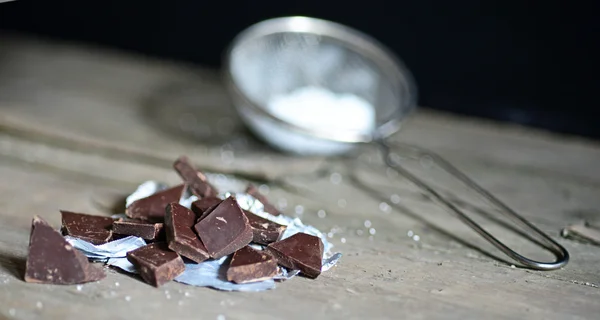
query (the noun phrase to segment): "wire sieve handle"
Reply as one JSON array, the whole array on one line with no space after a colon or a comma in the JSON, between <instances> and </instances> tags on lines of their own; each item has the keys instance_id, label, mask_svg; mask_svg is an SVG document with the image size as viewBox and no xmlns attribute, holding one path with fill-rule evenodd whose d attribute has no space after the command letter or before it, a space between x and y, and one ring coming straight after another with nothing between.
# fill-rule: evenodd
<instances>
[{"instance_id":1,"label":"wire sieve handle","mask_svg":"<svg viewBox=\"0 0 600 320\"><path fill-rule=\"evenodd\" d=\"M541 262L530 259L514 251L496 238L477 223L470 218L454 204L447 200L425 182L403 167L395 160L391 156L392 154L390 144L386 141L381 139L376 142L382 149L386 165L390 168L406 178L415 185L432 196L437 202L457 215L460 220L479 234L485 239L508 256L528 268L539 270L554 270L565 266L569 260L569 255L566 249L556 242L546 234L483 188L476 183L455 167L450 163L438 155L422 148L405 144L394 144L394 151L399 151L403 153L407 153L412 157L422 158L426 156L431 158L435 164L460 181L492 204L501 209L503 213L515 223L520 225L528 229L540 239L544 241L545 245L540 243L535 242L536 245L540 246L554 254L556 258L556 262Z\"/></svg>"}]
</instances>

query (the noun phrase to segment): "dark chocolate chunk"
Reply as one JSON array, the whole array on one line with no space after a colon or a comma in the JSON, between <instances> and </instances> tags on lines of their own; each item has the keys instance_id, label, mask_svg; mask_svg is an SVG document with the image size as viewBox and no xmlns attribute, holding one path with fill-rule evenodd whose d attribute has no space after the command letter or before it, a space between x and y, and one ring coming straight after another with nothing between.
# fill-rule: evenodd
<instances>
[{"instance_id":1,"label":"dark chocolate chunk","mask_svg":"<svg viewBox=\"0 0 600 320\"><path fill-rule=\"evenodd\" d=\"M321 239L315 236L303 233L298 233L283 240L269 244L267 248L275 257L279 264L287 268L300 270L306 276L312 278L318 277L321 272L323 252L324 248Z\"/></svg>"},{"instance_id":2,"label":"dark chocolate chunk","mask_svg":"<svg viewBox=\"0 0 600 320\"><path fill-rule=\"evenodd\" d=\"M253 237L253 234L247 218L233 197L229 197L216 206L206 217L197 223L194 227L203 244L204 244L212 258L217 259L230 254L250 243Z\"/></svg>"},{"instance_id":3,"label":"dark chocolate chunk","mask_svg":"<svg viewBox=\"0 0 600 320\"><path fill-rule=\"evenodd\" d=\"M89 263L87 257L69 244L60 233L56 231L45 221L38 216L33 217L29 246L29 251L26 264L26 268L24 280L27 282L37 283L60 284L76 284L102 280L105 276L104 270Z\"/></svg>"},{"instance_id":4,"label":"dark chocolate chunk","mask_svg":"<svg viewBox=\"0 0 600 320\"><path fill-rule=\"evenodd\" d=\"M163 223L154 223L146 221L134 219L130 220L123 220L121 219L113 222L113 235L116 234L120 235L141 237L143 239L153 241L160 240L164 235L164 227Z\"/></svg>"},{"instance_id":5,"label":"dark chocolate chunk","mask_svg":"<svg viewBox=\"0 0 600 320\"><path fill-rule=\"evenodd\" d=\"M62 222L62 233L91 243L97 245L106 243L112 239L112 225L114 220L109 217L97 216L66 211L61 210Z\"/></svg>"},{"instance_id":6,"label":"dark chocolate chunk","mask_svg":"<svg viewBox=\"0 0 600 320\"><path fill-rule=\"evenodd\" d=\"M207 197L198 200L192 203L191 206L192 211L197 215L198 221L203 219L206 215L220 203L224 200L214 197Z\"/></svg>"},{"instance_id":7,"label":"dark chocolate chunk","mask_svg":"<svg viewBox=\"0 0 600 320\"><path fill-rule=\"evenodd\" d=\"M181 257L175 252L169 250L166 243L160 242L150 244L127 253L127 259L136 267L144 281L151 285L158 287L175 278L185 270L185 266Z\"/></svg>"},{"instance_id":8,"label":"dark chocolate chunk","mask_svg":"<svg viewBox=\"0 0 600 320\"><path fill-rule=\"evenodd\" d=\"M286 226L278 224L269 220L265 219L246 210L243 210L246 215L248 219L253 232L253 242L260 244L268 245L269 243L276 242L280 237L282 233L286 230Z\"/></svg>"},{"instance_id":9,"label":"dark chocolate chunk","mask_svg":"<svg viewBox=\"0 0 600 320\"><path fill-rule=\"evenodd\" d=\"M266 280L274 277L277 273L277 262L270 253L263 251L258 251L248 246L240 249L234 253L227 272L227 280L237 283L246 283Z\"/></svg>"},{"instance_id":10,"label":"dark chocolate chunk","mask_svg":"<svg viewBox=\"0 0 600 320\"><path fill-rule=\"evenodd\" d=\"M168 244L168 248L187 258L199 263L209 258L209 255L206 248L200 240L192 228L193 228L196 220L196 215L190 210L176 203L171 203L166 207L165 224Z\"/></svg>"},{"instance_id":11,"label":"dark chocolate chunk","mask_svg":"<svg viewBox=\"0 0 600 320\"><path fill-rule=\"evenodd\" d=\"M161 222L164 218L166 206L170 203L175 202L179 202L185 189L185 185L182 184L157 193L145 198L140 199L134 202L128 207L127 207L125 212L128 217L141 220Z\"/></svg>"},{"instance_id":12,"label":"dark chocolate chunk","mask_svg":"<svg viewBox=\"0 0 600 320\"><path fill-rule=\"evenodd\" d=\"M174 162L173 167L184 181L188 185L191 192L195 195L200 198L207 197L215 197L217 194L216 190L213 186L208 183L205 175L194 167L186 156L181 156Z\"/></svg>"},{"instance_id":13,"label":"dark chocolate chunk","mask_svg":"<svg viewBox=\"0 0 600 320\"><path fill-rule=\"evenodd\" d=\"M269 203L265 196L261 194L257 188L253 185L249 184L246 189L246 192L261 202L264 206L264 211L265 211L273 215L280 215L280 212L276 207Z\"/></svg>"}]
</instances>

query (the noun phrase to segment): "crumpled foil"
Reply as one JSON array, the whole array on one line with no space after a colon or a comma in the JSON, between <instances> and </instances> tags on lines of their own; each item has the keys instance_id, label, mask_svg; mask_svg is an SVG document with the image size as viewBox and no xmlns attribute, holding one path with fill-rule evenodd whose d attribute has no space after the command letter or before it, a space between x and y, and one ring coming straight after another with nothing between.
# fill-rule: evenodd
<instances>
[{"instance_id":1,"label":"crumpled foil","mask_svg":"<svg viewBox=\"0 0 600 320\"><path fill-rule=\"evenodd\" d=\"M280 281L285 281L290 279L294 277L300 273L300 270L290 270L286 268L282 267L277 267L279 268L279 272L273 279L273 280Z\"/></svg>"},{"instance_id":2,"label":"crumpled foil","mask_svg":"<svg viewBox=\"0 0 600 320\"><path fill-rule=\"evenodd\" d=\"M175 281L193 286L210 287L225 291L262 291L275 288L275 281L284 281L292 278L299 274L299 270L289 270L283 267L279 267L279 273L272 279L246 284L237 284L227 281L225 275L227 263L230 256L215 260L209 260L201 263L185 262L185 272L175 278ZM234 196L241 208L249 211L271 221L287 226L281 239L287 238L297 233L302 232L319 237L324 245L324 250L322 266L322 272L326 271L335 266L341 257L341 253L330 253L333 246L328 240L326 236L313 226L304 225L300 219L283 215L275 216L264 211L264 205L257 199L246 193L227 193L218 194L219 198L224 199L230 196ZM85 241L67 236L66 239L76 248L80 250L90 259L104 261L108 264L118 267L128 272L137 273L132 264L127 261L126 252L136 249L146 244L143 239L135 237L129 237L113 241L102 245L96 246ZM154 181L148 181L141 184L126 200L126 207L137 200L169 188L166 184ZM192 202L199 199L188 192L182 196L179 203L189 209ZM263 250L265 246L251 245L254 249ZM114 218L125 216L122 214L113 215ZM215 176L221 179L221 174Z\"/></svg>"},{"instance_id":3,"label":"crumpled foil","mask_svg":"<svg viewBox=\"0 0 600 320\"><path fill-rule=\"evenodd\" d=\"M83 240L69 236L65 236L66 241L86 255L91 260L104 262L108 265L114 266L131 273L138 273L134 267L126 258L126 253L146 245L146 243L142 238L131 236L113 241L100 245L95 245Z\"/></svg>"},{"instance_id":4,"label":"crumpled foil","mask_svg":"<svg viewBox=\"0 0 600 320\"><path fill-rule=\"evenodd\" d=\"M185 271L173 280L178 282L201 287L211 287L215 289L226 291L240 291L252 292L268 290L275 288L275 281L272 279L258 282L243 284L237 284L226 280L226 262L229 257L223 257L217 260L212 260L200 263L186 263Z\"/></svg>"},{"instance_id":5,"label":"crumpled foil","mask_svg":"<svg viewBox=\"0 0 600 320\"><path fill-rule=\"evenodd\" d=\"M330 269L337 264L337 263L342 256L342 254L340 253L336 253L331 256L331 257L323 259L322 264L321 272L324 272Z\"/></svg>"},{"instance_id":6,"label":"crumpled foil","mask_svg":"<svg viewBox=\"0 0 600 320\"><path fill-rule=\"evenodd\" d=\"M126 207L128 207L135 201L149 196L161 191L168 189L168 185L160 182L154 181L146 181L137 187L137 189L130 195L126 199Z\"/></svg>"}]
</instances>

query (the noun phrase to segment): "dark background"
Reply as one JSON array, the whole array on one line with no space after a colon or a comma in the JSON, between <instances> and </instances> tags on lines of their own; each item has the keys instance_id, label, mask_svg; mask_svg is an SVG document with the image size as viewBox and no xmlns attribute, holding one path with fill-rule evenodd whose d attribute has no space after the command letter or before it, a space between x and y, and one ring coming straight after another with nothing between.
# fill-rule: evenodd
<instances>
[{"instance_id":1,"label":"dark background","mask_svg":"<svg viewBox=\"0 0 600 320\"><path fill-rule=\"evenodd\" d=\"M598 1L462 1L432 0L406 1L318 1L314 0L292 1L279 0L243 1L53 1L37 2L21 0L0 4L0 29L24 32L115 47L149 55L215 66L219 65L222 51L232 38L244 28L263 19L288 15L304 15L327 19L349 25L373 36L395 51L414 74L419 88L420 105L442 110L514 122L562 132L600 138L600 122L596 119L598 99L594 93L600 83L595 73L598 51Z\"/></svg>"}]
</instances>

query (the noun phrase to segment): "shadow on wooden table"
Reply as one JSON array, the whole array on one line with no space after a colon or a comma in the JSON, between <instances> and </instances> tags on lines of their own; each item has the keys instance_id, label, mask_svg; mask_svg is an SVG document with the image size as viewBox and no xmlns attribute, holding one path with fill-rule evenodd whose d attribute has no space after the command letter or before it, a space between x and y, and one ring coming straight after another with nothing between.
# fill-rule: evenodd
<instances>
[{"instance_id":1,"label":"shadow on wooden table","mask_svg":"<svg viewBox=\"0 0 600 320\"><path fill-rule=\"evenodd\" d=\"M279 154L279 152L264 142L250 131L240 118L223 87L217 79L213 81L200 81L192 76L192 78L168 82L154 89L140 100L140 117L151 127L170 137L177 142L191 143L210 148L229 148L236 152L264 154Z\"/></svg>"},{"instance_id":2,"label":"shadow on wooden table","mask_svg":"<svg viewBox=\"0 0 600 320\"><path fill-rule=\"evenodd\" d=\"M0 267L8 273L12 275L16 278L20 280L24 279L26 263L26 258L22 256L15 255L10 253L5 252L0 254Z\"/></svg>"},{"instance_id":3,"label":"shadow on wooden table","mask_svg":"<svg viewBox=\"0 0 600 320\"><path fill-rule=\"evenodd\" d=\"M246 134L246 128L238 117L222 87L213 83L207 84L194 79L187 81L173 81L162 85L154 89L147 95L142 98L140 111L142 119L146 121L149 125L174 138L180 140L210 146L221 146L238 136Z\"/></svg>"},{"instance_id":4,"label":"shadow on wooden table","mask_svg":"<svg viewBox=\"0 0 600 320\"><path fill-rule=\"evenodd\" d=\"M514 264L479 247L439 227L425 219L422 216L403 205L398 203L390 205L404 214L421 223L437 233L466 247L476 251L487 257L508 265ZM350 175L351 182L354 186L380 202L385 202L389 199L381 195L379 191L367 185L354 175ZM515 232L521 233L517 230L516 230L511 226L505 226ZM488 213L484 214L489 217Z\"/></svg>"}]
</instances>

